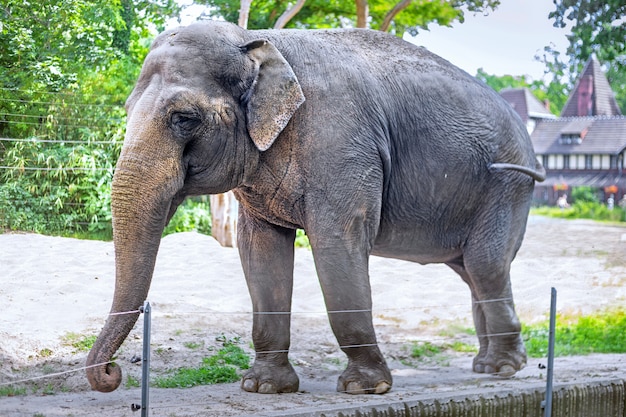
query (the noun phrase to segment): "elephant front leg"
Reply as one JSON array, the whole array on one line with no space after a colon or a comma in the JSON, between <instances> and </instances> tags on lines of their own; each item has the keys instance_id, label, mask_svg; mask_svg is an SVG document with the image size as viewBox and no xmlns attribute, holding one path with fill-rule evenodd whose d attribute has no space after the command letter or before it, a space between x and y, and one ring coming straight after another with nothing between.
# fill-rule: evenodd
<instances>
[{"instance_id":1,"label":"elephant front leg","mask_svg":"<svg viewBox=\"0 0 626 417\"><path fill-rule=\"evenodd\" d=\"M252 336L256 354L254 364L243 376L241 387L246 391L266 394L296 392L299 387L299 378L288 360L288 352L290 344L290 317L293 282L294 248L295 231L274 226L253 218L244 213L239 215L238 230L238 245L243 268L253 305L253 331Z\"/></svg>"},{"instance_id":2,"label":"elephant front leg","mask_svg":"<svg viewBox=\"0 0 626 417\"><path fill-rule=\"evenodd\" d=\"M372 321L372 305L367 263L367 255L351 255L335 248L324 250L314 249L315 261L323 292L331 326L341 348L348 358L347 368L338 379L337 391L353 394L383 394L389 391L392 385L392 377L385 360L378 346Z\"/></svg>"}]
</instances>

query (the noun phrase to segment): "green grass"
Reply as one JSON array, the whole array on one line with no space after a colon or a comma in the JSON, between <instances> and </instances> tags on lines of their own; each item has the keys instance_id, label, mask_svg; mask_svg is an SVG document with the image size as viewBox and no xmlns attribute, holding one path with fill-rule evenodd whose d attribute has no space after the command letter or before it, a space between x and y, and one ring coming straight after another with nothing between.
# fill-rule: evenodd
<instances>
[{"instance_id":1,"label":"green grass","mask_svg":"<svg viewBox=\"0 0 626 417\"><path fill-rule=\"evenodd\" d=\"M626 212L619 207L615 207L611 211L604 205L600 203L583 201L574 203L568 208L562 210L557 207L544 206L532 208L530 213L534 215L540 215L549 217L571 219L590 219L598 221L613 222L626 222Z\"/></svg>"},{"instance_id":2,"label":"green grass","mask_svg":"<svg viewBox=\"0 0 626 417\"><path fill-rule=\"evenodd\" d=\"M415 359L430 358L442 353L446 348L442 345L437 345L430 342L414 342L410 349L410 356Z\"/></svg>"},{"instance_id":3,"label":"green grass","mask_svg":"<svg viewBox=\"0 0 626 417\"><path fill-rule=\"evenodd\" d=\"M130 375L128 375L126 379L126 383L125 384L126 388L137 388L141 386L141 385L140 381L136 378Z\"/></svg>"},{"instance_id":4,"label":"green grass","mask_svg":"<svg viewBox=\"0 0 626 417\"><path fill-rule=\"evenodd\" d=\"M63 337L63 341L65 345L71 346L76 349L77 352L85 352L90 350L97 339L97 335L82 335L77 333L69 332Z\"/></svg>"},{"instance_id":5,"label":"green grass","mask_svg":"<svg viewBox=\"0 0 626 417\"><path fill-rule=\"evenodd\" d=\"M26 395L27 390L23 387L6 386L2 386L1 388L0 386L0 397L10 397L17 396Z\"/></svg>"},{"instance_id":6,"label":"green grass","mask_svg":"<svg viewBox=\"0 0 626 417\"><path fill-rule=\"evenodd\" d=\"M227 344L214 355L203 359L201 367L195 368L181 368L177 370L172 374L168 376L155 378L154 385L159 388L185 388L200 385L235 382L239 379L239 371L249 367L250 357L240 347L233 344Z\"/></svg>"},{"instance_id":7,"label":"green grass","mask_svg":"<svg viewBox=\"0 0 626 417\"><path fill-rule=\"evenodd\" d=\"M200 348L204 345L204 343L198 342L185 342L184 341L183 346L189 349L194 350Z\"/></svg>"},{"instance_id":8,"label":"green grass","mask_svg":"<svg viewBox=\"0 0 626 417\"><path fill-rule=\"evenodd\" d=\"M566 318L562 316L557 317L555 340L555 356L582 355L594 353L626 353L626 310L620 309L574 318ZM549 329L548 323L543 323L536 325L528 326L524 325L522 331L529 357L543 357L547 356Z\"/></svg>"}]
</instances>

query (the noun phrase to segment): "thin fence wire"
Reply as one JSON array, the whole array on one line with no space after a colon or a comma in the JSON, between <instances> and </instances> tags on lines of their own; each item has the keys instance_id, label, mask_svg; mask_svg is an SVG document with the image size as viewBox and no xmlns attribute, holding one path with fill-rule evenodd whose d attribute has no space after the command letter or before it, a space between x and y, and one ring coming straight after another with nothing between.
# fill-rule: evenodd
<instances>
[{"instance_id":1,"label":"thin fence wire","mask_svg":"<svg viewBox=\"0 0 626 417\"><path fill-rule=\"evenodd\" d=\"M40 143L63 144L77 144L100 145L114 145L119 143L113 140L105 141L80 140L51 139L28 138L24 139L12 138L8 138L0 137L0 142L13 142L18 143L22 142L27 143Z\"/></svg>"},{"instance_id":2,"label":"thin fence wire","mask_svg":"<svg viewBox=\"0 0 626 417\"><path fill-rule=\"evenodd\" d=\"M416 306L412 308L392 308L371 310L371 309L338 310L330 311L305 311L283 312L275 312L271 311L265 312L241 311L237 312L211 311L204 311L184 312L183 314L201 314L245 315L251 316L258 315L275 315L279 314L300 315L324 315L352 313L404 311L411 310L419 310L423 311L433 308L449 308L455 306L467 306L467 304L448 304L444 306L439 305L425 306ZM0 386L9 386L43 379L56 377L78 372L91 368L106 365L115 361L109 361L91 365L72 369L65 371L12 381L0 383ZM369 347L373 347L381 345L386 346L397 344L412 343L417 342L417 340L409 339L399 342L383 342L347 345L340 345L336 348L343 349L347 349ZM500 333L476 334L477 338L510 336L522 334L520 332L504 332ZM293 354L295 350L284 349L274 350L258 351L252 352L256 355L291 353ZM108 316L115 316L141 314L142 309L108 313ZM510 298L498 298L500 299L484 300L475 303L475 304L482 303L507 302L513 300ZM449 338L440 337L441 340L449 340ZM169 319L173 317L170 313L167 313ZM428 337L429 342L433 337Z\"/></svg>"},{"instance_id":3,"label":"thin fence wire","mask_svg":"<svg viewBox=\"0 0 626 417\"><path fill-rule=\"evenodd\" d=\"M20 103L32 105L58 106L65 109L73 107L92 107L115 108L123 108L123 106L119 104L110 104L88 103L79 103L71 102L73 103L59 102L46 101L30 100L19 99L5 98L0 98L0 102L16 103Z\"/></svg>"},{"instance_id":4,"label":"thin fence wire","mask_svg":"<svg viewBox=\"0 0 626 417\"><path fill-rule=\"evenodd\" d=\"M69 92L37 90L29 90L17 88L0 87L0 91L17 92L32 95L38 95L40 94L45 95L60 96L64 96L72 98L92 97L105 98L110 98L115 96L103 94L93 94L77 92Z\"/></svg>"}]
</instances>

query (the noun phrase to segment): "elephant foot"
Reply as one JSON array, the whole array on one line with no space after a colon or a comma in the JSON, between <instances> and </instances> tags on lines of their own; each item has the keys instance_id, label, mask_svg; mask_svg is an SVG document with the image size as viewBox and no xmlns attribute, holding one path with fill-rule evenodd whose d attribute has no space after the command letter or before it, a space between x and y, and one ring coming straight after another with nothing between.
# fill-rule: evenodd
<instances>
[{"instance_id":1,"label":"elephant foot","mask_svg":"<svg viewBox=\"0 0 626 417\"><path fill-rule=\"evenodd\" d=\"M298 392L299 387L299 379L294 369L290 364L284 365L277 365L270 363L258 363L258 360L249 371L247 371L242 378L241 387L244 391L265 394L288 393Z\"/></svg>"},{"instance_id":2,"label":"elephant foot","mask_svg":"<svg viewBox=\"0 0 626 417\"><path fill-rule=\"evenodd\" d=\"M390 390L392 386L392 377L390 372L386 365L383 363L375 367L366 368L362 366L350 365L347 368L338 379L337 392L344 392L350 394L384 394Z\"/></svg>"},{"instance_id":3,"label":"elephant foot","mask_svg":"<svg viewBox=\"0 0 626 417\"><path fill-rule=\"evenodd\" d=\"M502 350L495 352L491 348L485 353L480 353L473 359L473 371L477 373L487 373L507 378L512 376L517 372L525 367L527 359L526 351L522 343L510 350Z\"/></svg>"}]
</instances>

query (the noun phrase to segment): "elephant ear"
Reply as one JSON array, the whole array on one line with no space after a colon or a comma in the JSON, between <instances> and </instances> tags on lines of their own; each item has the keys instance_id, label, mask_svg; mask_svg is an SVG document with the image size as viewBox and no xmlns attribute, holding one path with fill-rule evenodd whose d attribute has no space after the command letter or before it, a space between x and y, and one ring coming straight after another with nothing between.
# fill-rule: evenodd
<instances>
[{"instance_id":1,"label":"elephant ear","mask_svg":"<svg viewBox=\"0 0 626 417\"><path fill-rule=\"evenodd\" d=\"M254 40L243 45L242 49L255 64L255 78L249 90L245 95L247 122L248 131L254 143L261 152L267 150L286 126L293 115L305 99L296 76L288 62L273 44L266 40Z\"/></svg>"}]
</instances>

